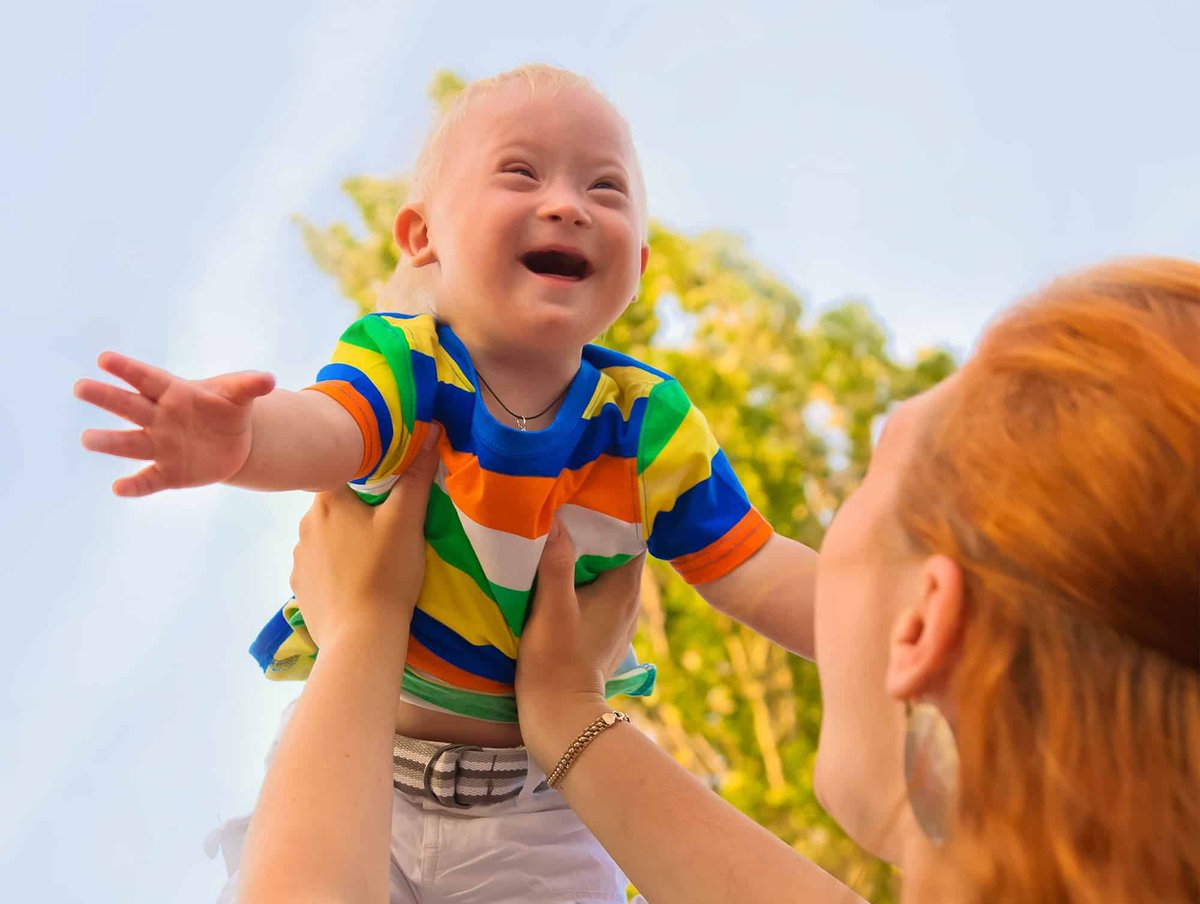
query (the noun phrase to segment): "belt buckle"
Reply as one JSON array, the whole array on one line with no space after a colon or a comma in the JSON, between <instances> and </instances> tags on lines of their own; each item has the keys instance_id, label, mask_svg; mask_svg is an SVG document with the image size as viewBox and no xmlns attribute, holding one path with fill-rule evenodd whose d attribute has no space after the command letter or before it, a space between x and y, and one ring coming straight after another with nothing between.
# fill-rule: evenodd
<instances>
[{"instance_id":1,"label":"belt buckle","mask_svg":"<svg viewBox=\"0 0 1200 904\"><path fill-rule=\"evenodd\" d=\"M483 750L481 746L466 744L446 744L435 751L425 765L423 775L423 785L426 796L443 805L463 809L469 809L473 804L459 801L457 793L457 778L460 759L455 761L455 765L451 777L453 792L449 800L444 800L435 793L432 786L434 770L437 763L442 757L448 753L456 752L460 754L466 752Z\"/></svg>"}]
</instances>

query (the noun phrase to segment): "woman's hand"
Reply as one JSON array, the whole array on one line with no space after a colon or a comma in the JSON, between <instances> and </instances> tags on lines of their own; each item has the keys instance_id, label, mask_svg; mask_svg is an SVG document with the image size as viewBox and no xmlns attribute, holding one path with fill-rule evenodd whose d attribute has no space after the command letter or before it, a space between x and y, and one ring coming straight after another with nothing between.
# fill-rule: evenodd
<instances>
[{"instance_id":1,"label":"woman's hand","mask_svg":"<svg viewBox=\"0 0 1200 904\"><path fill-rule=\"evenodd\" d=\"M291 587L312 637L320 647L346 627L365 625L368 630L387 630L393 627L408 627L423 580L425 557L424 524L430 486L437 466L436 443L439 429L433 427L421 451L393 487L387 500L377 506L364 505L349 488L319 494L300 524L300 539L294 550Z\"/></svg>"},{"instance_id":2,"label":"woman's hand","mask_svg":"<svg viewBox=\"0 0 1200 904\"><path fill-rule=\"evenodd\" d=\"M600 576L595 582L576 591L574 583L575 551L568 533L556 520L543 550L531 615L521 635L515 683L520 723L525 742L543 768L552 765L570 740L600 712L606 711L604 683L624 658L637 624L643 556Z\"/></svg>"}]
</instances>

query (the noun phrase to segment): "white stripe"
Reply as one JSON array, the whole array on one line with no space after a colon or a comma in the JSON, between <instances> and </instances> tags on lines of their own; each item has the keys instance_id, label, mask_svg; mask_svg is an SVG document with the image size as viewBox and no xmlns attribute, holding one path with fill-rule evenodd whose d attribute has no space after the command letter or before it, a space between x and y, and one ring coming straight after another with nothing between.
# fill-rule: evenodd
<instances>
[{"instance_id":1,"label":"white stripe","mask_svg":"<svg viewBox=\"0 0 1200 904\"><path fill-rule=\"evenodd\" d=\"M460 521L487 579L495 585L515 590L528 590L532 585L545 541L546 535L531 539L490 528L476 522L455 506ZM635 555L645 550L646 546L640 535L640 526L578 505L566 504L558 512L563 525L570 535L578 555L610 556L623 554ZM435 480L440 489L446 491L444 464L439 464Z\"/></svg>"},{"instance_id":2,"label":"white stripe","mask_svg":"<svg viewBox=\"0 0 1200 904\"><path fill-rule=\"evenodd\" d=\"M558 511L559 518L571 537L577 555L611 556L618 555L637 555L647 548L641 536L640 524L633 524L585 507L566 503Z\"/></svg>"}]
</instances>

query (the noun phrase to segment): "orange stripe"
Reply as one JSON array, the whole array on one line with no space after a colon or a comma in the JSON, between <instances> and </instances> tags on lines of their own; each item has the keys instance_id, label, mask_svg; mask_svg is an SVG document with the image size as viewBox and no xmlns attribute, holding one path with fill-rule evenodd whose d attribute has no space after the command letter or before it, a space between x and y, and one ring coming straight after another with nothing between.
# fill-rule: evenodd
<instances>
[{"instance_id":1,"label":"orange stripe","mask_svg":"<svg viewBox=\"0 0 1200 904\"><path fill-rule=\"evenodd\" d=\"M412 461L420 451L431 426L430 422L422 421L414 421L413 432L399 464L391 472L395 474L403 474ZM449 444L443 435L439 442L439 446Z\"/></svg>"},{"instance_id":2,"label":"orange stripe","mask_svg":"<svg viewBox=\"0 0 1200 904\"><path fill-rule=\"evenodd\" d=\"M578 469L565 471L556 478L506 475L482 469L475 455L455 451L444 445L443 459L447 466L446 488L460 511L477 523L489 528L532 539L543 536L548 532L553 513L565 503L574 503L632 524L640 523L635 460L604 455Z\"/></svg>"},{"instance_id":3,"label":"orange stripe","mask_svg":"<svg viewBox=\"0 0 1200 904\"><path fill-rule=\"evenodd\" d=\"M755 508L751 508L741 520L722 537L700 551L675 558L670 563L688 583L694 585L708 582L727 575L761 548L773 534L773 529Z\"/></svg>"},{"instance_id":4,"label":"orange stripe","mask_svg":"<svg viewBox=\"0 0 1200 904\"><path fill-rule=\"evenodd\" d=\"M453 687L492 694L513 695L514 687L510 684L505 684L471 674L439 658L414 638L410 637L407 658L408 664L443 681Z\"/></svg>"},{"instance_id":5,"label":"orange stripe","mask_svg":"<svg viewBox=\"0 0 1200 904\"><path fill-rule=\"evenodd\" d=\"M358 479L369 474L379 461L381 454L378 423L375 415L368 402L346 381L331 380L312 385L305 388L323 393L337 402L355 419L363 439L363 456L357 471L352 479Z\"/></svg>"}]
</instances>

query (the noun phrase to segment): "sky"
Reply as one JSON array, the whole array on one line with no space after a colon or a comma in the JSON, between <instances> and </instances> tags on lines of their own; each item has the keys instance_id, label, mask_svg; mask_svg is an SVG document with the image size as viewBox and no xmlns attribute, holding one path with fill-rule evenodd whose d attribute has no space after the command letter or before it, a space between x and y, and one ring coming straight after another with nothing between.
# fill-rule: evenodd
<instances>
[{"instance_id":1,"label":"sky","mask_svg":"<svg viewBox=\"0 0 1200 904\"><path fill-rule=\"evenodd\" d=\"M441 67L474 79L529 61L553 62L590 76L629 118L646 173L652 215L680 231L727 230L807 299L809 315L848 297L868 301L904 358L935 344L966 354L991 315L1053 275L1116 254L1149 252L1200 257L1200 118L1194 116L1200 5L1188 0L973 3L837 2L383 3L65 2L10 11L0 43L0 239L10 286L0 304L0 330L14 342L3 362L10 391L0 396L6 654L0 672L0 871L8 900L48 902L212 902L224 873L201 849L212 827L251 808L278 713L298 688L264 681L244 649L284 597L303 493L269 496L216 487L131 501L113 498L108 487L131 463L83 453L78 433L113 421L71 399L72 381L97 374L95 355L111 347L193 378L246 367L271 370L292 389L308 383L354 311L304 253L294 213L324 224L354 216L338 185L347 175L400 173L412 163L431 111L424 89Z\"/></svg>"}]
</instances>

